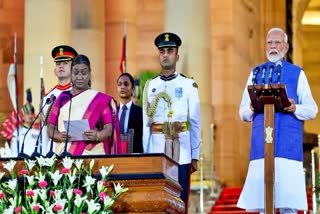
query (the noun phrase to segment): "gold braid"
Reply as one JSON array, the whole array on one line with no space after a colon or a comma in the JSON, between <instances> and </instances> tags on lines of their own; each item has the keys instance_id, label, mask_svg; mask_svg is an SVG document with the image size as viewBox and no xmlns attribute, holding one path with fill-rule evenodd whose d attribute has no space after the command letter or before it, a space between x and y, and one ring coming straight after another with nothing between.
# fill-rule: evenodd
<instances>
[{"instance_id":1,"label":"gold braid","mask_svg":"<svg viewBox=\"0 0 320 214\"><path fill-rule=\"evenodd\" d=\"M173 112L171 108L172 104L172 101L170 96L165 92L164 91L157 94L155 98L152 101L149 107L148 102L148 89L150 81L151 80L148 80L145 85L145 88L143 96L143 103L144 109L146 113L149 118L148 124L150 125L153 123L154 117L155 112L161 98L163 98L168 104L169 109L170 107L170 111L168 115L169 118L172 117Z\"/></svg>"}]
</instances>

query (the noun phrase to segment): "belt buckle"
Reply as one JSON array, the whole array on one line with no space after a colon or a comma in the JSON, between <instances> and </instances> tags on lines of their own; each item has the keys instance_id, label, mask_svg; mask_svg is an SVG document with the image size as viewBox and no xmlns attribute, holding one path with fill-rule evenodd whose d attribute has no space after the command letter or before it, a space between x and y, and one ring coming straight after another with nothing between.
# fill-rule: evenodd
<instances>
[{"instance_id":1,"label":"belt buckle","mask_svg":"<svg viewBox=\"0 0 320 214\"><path fill-rule=\"evenodd\" d=\"M174 124L173 124L175 132L181 132L182 128L182 123L180 122L174 122Z\"/></svg>"}]
</instances>

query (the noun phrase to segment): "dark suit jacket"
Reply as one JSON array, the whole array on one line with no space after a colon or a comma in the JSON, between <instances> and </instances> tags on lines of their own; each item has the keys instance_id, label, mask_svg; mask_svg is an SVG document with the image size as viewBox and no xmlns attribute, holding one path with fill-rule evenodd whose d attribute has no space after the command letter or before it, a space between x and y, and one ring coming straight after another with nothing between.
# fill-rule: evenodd
<instances>
[{"instance_id":1,"label":"dark suit jacket","mask_svg":"<svg viewBox=\"0 0 320 214\"><path fill-rule=\"evenodd\" d=\"M143 153L142 136L143 125L143 121L142 108L132 103L129 116L128 125L128 129L134 129L134 136L133 149L133 153Z\"/></svg>"}]
</instances>

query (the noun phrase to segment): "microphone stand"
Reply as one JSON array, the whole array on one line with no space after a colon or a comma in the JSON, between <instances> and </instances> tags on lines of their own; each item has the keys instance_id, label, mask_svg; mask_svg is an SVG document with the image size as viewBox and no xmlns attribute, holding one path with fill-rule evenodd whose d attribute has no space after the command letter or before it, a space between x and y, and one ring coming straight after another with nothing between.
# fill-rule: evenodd
<instances>
[{"instance_id":1,"label":"microphone stand","mask_svg":"<svg viewBox=\"0 0 320 214\"><path fill-rule=\"evenodd\" d=\"M50 158L54 156L55 155L57 154L54 152L53 151L53 146L54 142L53 139L55 132L58 122L59 114L60 114L60 110L62 106L62 100L60 100L59 105L58 113L56 118L52 133L51 138L50 145L50 149L48 153L46 155L47 158Z\"/></svg>"},{"instance_id":2,"label":"microphone stand","mask_svg":"<svg viewBox=\"0 0 320 214\"><path fill-rule=\"evenodd\" d=\"M40 114L43 110L45 106L49 103L50 103L50 98L47 98L47 99L44 105L43 105L38 113L32 122L30 126L24 136L21 147L21 152L17 151L19 152L18 154L18 158L27 159L25 158L30 158L30 156L24 153L24 147L25 139L28 133L32 128L35 122L38 118Z\"/></svg>"},{"instance_id":3,"label":"microphone stand","mask_svg":"<svg viewBox=\"0 0 320 214\"><path fill-rule=\"evenodd\" d=\"M38 135L34 151L31 155L31 157L38 157L42 156L42 154L38 152L38 149L39 143L41 140L40 141L40 136L42 136L42 131L44 126L43 125L40 129L39 135ZM41 141L40 146L42 143Z\"/></svg>"},{"instance_id":4,"label":"microphone stand","mask_svg":"<svg viewBox=\"0 0 320 214\"><path fill-rule=\"evenodd\" d=\"M69 157L73 155L67 151L68 143L69 141L68 136L69 130L70 120L71 110L72 100L72 96L71 91L69 95L70 97L70 102L68 116L68 120L66 132L67 137L66 138L64 152L60 154L60 157Z\"/></svg>"},{"instance_id":5,"label":"microphone stand","mask_svg":"<svg viewBox=\"0 0 320 214\"><path fill-rule=\"evenodd\" d=\"M31 155L31 157L38 157L43 156L42 153L42 131L44 127L44 126L43 124L40 128L40 131L38 136L37 139L34 151ZM49 104L54 102L56 98L54 95L53 97L49 98L50 100ZM40 144L40 152L38 152L39 142Z\"/></svg>"}]
</instances>

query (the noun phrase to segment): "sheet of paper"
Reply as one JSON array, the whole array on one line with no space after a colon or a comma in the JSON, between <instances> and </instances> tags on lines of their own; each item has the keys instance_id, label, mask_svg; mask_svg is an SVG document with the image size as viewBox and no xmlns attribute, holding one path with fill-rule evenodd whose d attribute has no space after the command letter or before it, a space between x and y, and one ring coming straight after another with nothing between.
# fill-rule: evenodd
<instances>
[{"instance_id":1,"label":"sheet of paper","mask_svg":"<svg viewBox=\"0 0 320 214\"><path fill-rule=\"evenodd\" d=\"M69 129L68 134L71 135L71 141L85 141L89 139L84 135L84 132L90 130L89 123L87 119L82 119L84 120L70 120L69 123ZM68 121L64 120L64 125L66 131L68 126Z\"/></svg>"}]
</instances>

